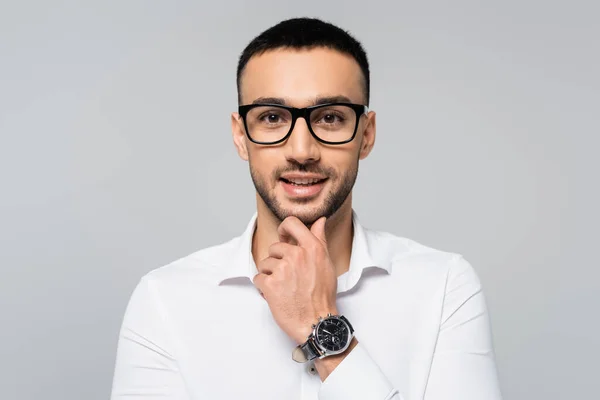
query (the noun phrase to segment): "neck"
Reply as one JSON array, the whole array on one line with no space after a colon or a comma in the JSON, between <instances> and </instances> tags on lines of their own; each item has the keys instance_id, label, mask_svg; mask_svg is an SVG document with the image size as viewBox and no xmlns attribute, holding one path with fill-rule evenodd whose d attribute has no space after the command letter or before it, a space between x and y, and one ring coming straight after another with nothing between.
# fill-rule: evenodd
<instances>
[{"instance_id":1,"label":"neck","mask_svg":"<svg viewBox=\"0 0 600 400\"><path fill-rule=\"evenodd\" d=\"M328 246L328 251L336 271L338 277L348 271L349 267L352 248L353 234L353 230L351 200L350 194L343 205L337 210L335 214L328 218L326 222L325 230ZM252 240L252 254L256 265L259 261L268 257L268 249L270 245L279 241L279 237L277 231L278 227L281 222L266 206L257 194L257 215L256 228Z\"/></svg>"}]
</instances>

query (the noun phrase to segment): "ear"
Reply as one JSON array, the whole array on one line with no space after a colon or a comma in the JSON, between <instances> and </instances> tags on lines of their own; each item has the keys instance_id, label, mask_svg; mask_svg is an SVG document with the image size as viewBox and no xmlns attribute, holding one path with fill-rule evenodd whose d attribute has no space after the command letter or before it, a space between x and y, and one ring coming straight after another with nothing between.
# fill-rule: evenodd
<instances>
[{"instance_id":1,"label":"ear","mask_svg":"<svg viewBox=\"0 0 600 400\"><path fill-rule=\"evenodd\" d=\"M239 113L235 112L231 116L231 124L233 139L234 144L237 150L238 154L243 160L248 161L248 152L246 138L245 129L243 121Z\"/></svg>"},{"instance_id":2,"label":"ear","mask_svg":"<svg viewBox=\"0 0 600 400\"><path fill-rule=\"evenodd\" d=\"M365 127L362 138L359 159L361 160L367 157L371 151L374 145L376 136L376 113L373 111L369 111L366 117Z\"/></svg>"}]
</instances>

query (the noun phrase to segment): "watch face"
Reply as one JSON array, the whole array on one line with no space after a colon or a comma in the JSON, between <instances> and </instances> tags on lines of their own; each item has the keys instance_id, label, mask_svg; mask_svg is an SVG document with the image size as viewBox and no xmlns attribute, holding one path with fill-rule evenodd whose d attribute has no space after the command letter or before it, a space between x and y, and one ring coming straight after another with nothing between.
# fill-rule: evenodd
<instances>
[{"instance_id":1,"label":"watch face","mask_svg":"<svg viewBox=\"0 0 600 400\"><path fill-rule=\"evenodd\" d=\"M328 352L334 352L342 350L347 344L349 340L350 334L348 327L344 322L336 318L324 319L318 326L315 333L317 342Z\"/></svg>"}]
</instances>

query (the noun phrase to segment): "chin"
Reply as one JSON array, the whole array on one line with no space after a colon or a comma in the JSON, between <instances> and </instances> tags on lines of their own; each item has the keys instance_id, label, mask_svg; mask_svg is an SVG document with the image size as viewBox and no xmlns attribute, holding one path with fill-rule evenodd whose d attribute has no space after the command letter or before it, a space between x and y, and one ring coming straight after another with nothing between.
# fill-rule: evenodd
<instances>
[{"instance_id":1,"label":"chin","mask_svg":"<svg viewBox=\"0 0 600 400\"><path fill-rule=\"evenodd\" d=\"M317 220L324 215L323 208L324 210L323 204L316 205L312 205L300 206L292 207L281 210L280 215L284 217L282 220L289 216L294 216L301 220L305 225L310 226Z\"/></svg>"}]
</instances>

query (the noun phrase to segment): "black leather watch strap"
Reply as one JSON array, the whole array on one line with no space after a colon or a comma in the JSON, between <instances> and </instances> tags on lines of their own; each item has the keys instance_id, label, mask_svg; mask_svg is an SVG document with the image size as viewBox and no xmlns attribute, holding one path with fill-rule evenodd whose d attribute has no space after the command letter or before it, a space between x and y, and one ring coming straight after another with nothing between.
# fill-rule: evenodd
<instances>
[{"instance_id":1,"label":"black leather watch strap","mask_svg":"<svg viewBox=\"0 0 600 400\"><path fill-rule=\"evenodd\" d=\"M354 328L353 327L346 317L342 315L341 314L340 319L341 319L347 323L350 329L350 330L351 335L354 331Z\"/></svg>"},{"instance_id":2,"label":"black leather watch strap","mask_svg":"<svg viewBox=\"0 0 600 400\"><path fill-rule=\"evenodd\" d=\"M319 357L320 353L315 346L313 340L309 338L301 347L301 348L307 360L310 361Z\"/></svg>"}]
</instances>

